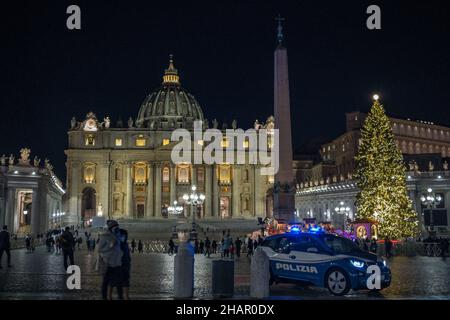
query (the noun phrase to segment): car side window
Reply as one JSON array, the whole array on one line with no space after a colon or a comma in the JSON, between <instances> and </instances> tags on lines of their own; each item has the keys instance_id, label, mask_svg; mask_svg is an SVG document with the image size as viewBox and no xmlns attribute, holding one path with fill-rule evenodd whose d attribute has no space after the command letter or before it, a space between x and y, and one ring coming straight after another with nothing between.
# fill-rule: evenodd
<instances>
[{"instance_id":1,"label":"car side window","mask_svg":"<svg viewBox=\"0 0 450 320\"><path fill-rule=\"evenodd\" d=\"M315 240L310 237L306 236L300 236L294 244L292 250L302 252L314 251L319 252L320 248L317 244Z\"/></svg>"},{"instance_id":2,"label":"car side window","mask_svg":"<svg viewBox=\"0 0 450 320\"><path fill-rule=\"evenodd\" d=\"M292 243L292 238L288 237L282 237L277 240L279 240L278 243L277 247L275 251L279 253L287 253L290 251Z\"/></svg>"}]
</instances>

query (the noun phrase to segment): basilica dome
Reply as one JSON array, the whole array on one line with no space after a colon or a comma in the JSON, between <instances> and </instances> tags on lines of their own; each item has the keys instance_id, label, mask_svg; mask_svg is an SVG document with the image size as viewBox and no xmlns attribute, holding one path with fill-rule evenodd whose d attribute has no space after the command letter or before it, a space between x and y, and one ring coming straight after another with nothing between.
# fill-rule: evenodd
<instances>
[{"instance_id":1,"label":"basilica dome","mask_svg":"<svg viewBox=\"0 0 450 320\"><path fill-rule=\"evenodd\" d=\"M204 120L202 109L192 94L186 91L181 85L177 69L175 69L172 57L171 55L169 65L165 71L162 84L160 88L148 95L142 104L136 122L137 126L143 128L149 128L155 130L166 130L180 128L192 129L194 120Z\"/></svg>"}]
</instances>

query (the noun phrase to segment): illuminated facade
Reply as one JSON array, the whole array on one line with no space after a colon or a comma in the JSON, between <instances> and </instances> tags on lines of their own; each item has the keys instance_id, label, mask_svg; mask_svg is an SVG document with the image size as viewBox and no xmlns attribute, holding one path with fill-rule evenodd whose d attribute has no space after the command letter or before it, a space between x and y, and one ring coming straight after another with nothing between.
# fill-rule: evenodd
<instances>
[{"instance_id":1,"label":"illuminated facade","mask_svg":"<svg viewBox=\"0 0 450 320\"><path fill-rule=\"evenodd\" d=\"M311 160L305 160L297 162L297 181L296 210L300 218L314 218L318 221L327 221L339 226L343 226L345 221L357 218L357 212L355 202L358 191L355 181L352 176L355 166L354 158L358 149L360 133L366 114L359 112L346 113L347 125L347 132L330 142L321 146L320 151L321 161L317 163ZM422 231L430 226L430 211L421 204L420 197L430 188L441 196L442 200L433 211L434 225L442 235L447 235L450 219L450 174L448 167L450 152L450 128L427 122L390 118L397 145L403 153L405 164L407 168L407 185L410 198L418 215L420 226ZM335 210L342 207L348 210Z\"/></svg>"},{"instance_id":2,"label":"illuminated facade","mask_svg":"<svg viewBox=\"0 0 450 320\"><path fill-rule=\"evenodd\" d=\"M60 181L53 172L53 168L47 159L43 166L40 161L36 156L32 162L29 157L31 150L25 148L21 150L21 156L17 161L12 154L8 157L2 156L0 159L0 226L7 225L9 231L19 237L23 237L29 234L35 236L61 224L65 214L62 204L62 199L65 192Z\"/></svg>"},{"instance_id":3,"label":"illuminated facade","mask_svg":"<svg viewBox=\"0 0 450 320\"><path fill-rule=\"evenodd\" d=\"M272 198L273 176L259 175L260 164L235 165L226 163L210 165L183 163L174 164L171 160L171 152L176 142L171 142L171 135L174 130L181 128L193 133L194 121L203 120L203 129L209 128L209 122L204 118L202 110L196 99L180 85L180 78L171 58L169 66L165 71L161 87L148 95L141 106L136 119L130 118L125 125L120 121L113 127L108 116L101 123L93 112L89 113L82 122L72 118L71 128L68 133L69 139L68 148L65 152L67 157L67 210L70 214L68 222L88 221L92 216L103 215L117 219L164 219L173 217L167 210L176 200L180 204L184 203L182 196L190 191L191 185L196 185L198 191L207 195L204 204L197 214L197 219L223 219L238 218L253 219L272 215ZM265 124L255 123L256 128L274 128L274 118L270 116ZM215 119L210 126L225 132L226 126L220 127ZM183 216L191 217L190 206L184 206ZM192 142L204 148L207 146L207 142L201 140ZM227 147L230 141L222 140L222 147ZM244 141L243 145L248 148L248 141ZM231 126L236 130L236 120Z\"/></svg>"}]
</instances>

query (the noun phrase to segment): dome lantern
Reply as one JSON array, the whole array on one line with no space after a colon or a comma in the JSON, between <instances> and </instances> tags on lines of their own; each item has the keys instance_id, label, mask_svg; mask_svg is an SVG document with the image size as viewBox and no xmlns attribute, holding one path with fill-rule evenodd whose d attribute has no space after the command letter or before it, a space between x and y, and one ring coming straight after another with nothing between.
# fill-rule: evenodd
<instances>
[{"instance_id":1,"label":"dome lantern","mask_svg":"<svg viewBox=\"0 0 450 320\"><path fill-rule=\"evenodd\" d=\"M167 84L171 83L175 84L179 84L179 78L178 71L179 70L175 69L173 62L173 56L171 53L169 56L169 66L165 71L163 78L163 84Z\"/></svg>"}]
</instances>

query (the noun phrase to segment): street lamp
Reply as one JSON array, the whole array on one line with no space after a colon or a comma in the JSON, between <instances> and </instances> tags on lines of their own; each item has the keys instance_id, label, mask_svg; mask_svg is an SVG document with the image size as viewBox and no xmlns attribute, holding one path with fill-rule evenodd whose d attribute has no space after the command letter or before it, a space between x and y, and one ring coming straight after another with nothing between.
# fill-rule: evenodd
<instances>
[{"instance_id":1,"label":"street lamp","mask_svg":"<svg viewBox=\"0 0 450 320\"><path fill-rule=\"evenodd\" d=\"M174 201L173 204L173 206L169 206L168 209L169 214L175 215L179 215L183 212L183 208L182 206L178 206L178 202L176 201Z\"/></svg>"},{"instance_id":2,"label":"street lamp","mask_svg":"<svg viewBox=\"0 0 450 320\"><path fill-rule=\"evenodd\" d=\"M195 220L196 211L197 207L202 205L203 204L205 199L205 195L201 193L197 193L196 190L197 189L195 185L194 184L191 188L191 194L185 194L183 195L183 199L187 204L192 205L192 224L191 239L197 239L196 225Z\"/></svg>"},{"instance_id":3,"label":"street lamp","mask_svg":"<svg viewBox=\"0 0 450 320\"><path fill-rule=\"evenodd\" d=\"M342 201L338 204L341 206L337 206L335 209L335 212L338 214L345 214L344 223L344 228L346 231L347 227L347 220L349 216L350 210L351 210L350 207L346 206L345 205L344 201Z\"/></svg>"},{"instance_id":4,"label":"street lamp","mask_svg":"<svg viewBox=\"0 0 450 320\"><path fill-rule=\"evenodd\" d=\"M432 233L434 228L433 221L433 208L442 201L442 197L438 194L433 193L433 190L430 188L427 189L428 194L422 194L421 198L420 199L423 205L425 205L430 211L430 218L429 233Z\"/></svg>"}]
</instances>

